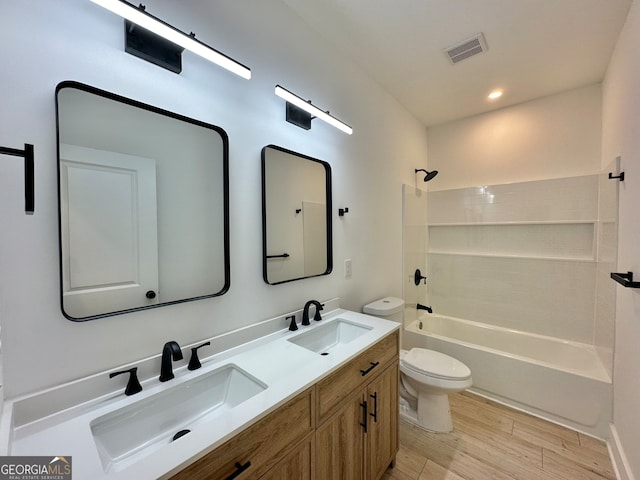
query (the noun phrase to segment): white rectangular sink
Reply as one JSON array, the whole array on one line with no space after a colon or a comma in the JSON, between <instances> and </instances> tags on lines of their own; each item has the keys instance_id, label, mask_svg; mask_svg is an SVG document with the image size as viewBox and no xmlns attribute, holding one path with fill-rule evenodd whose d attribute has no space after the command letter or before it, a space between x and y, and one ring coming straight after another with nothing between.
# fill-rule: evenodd
<instances>
[{"instance_id":1,"label":"white rectangular sink","mask_svg":"<svg viewBox=\"0 0 640 480\"><path fill-rule=\"evenodd\" d=\"M345 345L371 330L372 327L345 320L340 318L332 321L291 338L288 341L314 352L323 355L327 355L334 349Z\"/></svg>"},{"instance_id":2,"label":"white rectangular sink","mask_svg":"<svg viewBox=\"0 0 640 480\"><path fill-rule=\"evenodd\" d=\"M197 423L215 418L219 416L266 389L266 385L235 365L229 364L152 396L94 419L90 424L91 429L105 472L112 470L119 470L171 442L178 432L190 429Z\"/></svg>"}]
</instances>

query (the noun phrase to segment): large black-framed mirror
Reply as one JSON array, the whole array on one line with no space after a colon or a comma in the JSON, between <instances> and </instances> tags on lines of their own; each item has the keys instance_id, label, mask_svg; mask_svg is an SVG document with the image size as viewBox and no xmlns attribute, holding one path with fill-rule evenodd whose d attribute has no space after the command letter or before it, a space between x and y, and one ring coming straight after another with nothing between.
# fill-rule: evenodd
<instances>
[{"instance_id":1,"label":"large black-framed mirror","mask_svg":"<svg viewBox=\"0 0 640 480\"><path fill-rule=\"evenodd\" d=\"M56 87L61 303L63 314L70 320L81 321L223 295L230 287L229 230L229 170L227 134L219 127L74 81L64 81Z\"/></svg>"},{"instance_id":2,"label":"large black-framed mirror","mask_svg":"<svg viewBox=\"0 0 640 480\"><path fill-rule=\"evenodd\" d=\"M273 285L331 273L333 265L332 244L332 228L331 167L327 162L274 145L268 145L262 149L262 205L263 227L263 277L266 283Z\"/></svg>"}]
</instances>

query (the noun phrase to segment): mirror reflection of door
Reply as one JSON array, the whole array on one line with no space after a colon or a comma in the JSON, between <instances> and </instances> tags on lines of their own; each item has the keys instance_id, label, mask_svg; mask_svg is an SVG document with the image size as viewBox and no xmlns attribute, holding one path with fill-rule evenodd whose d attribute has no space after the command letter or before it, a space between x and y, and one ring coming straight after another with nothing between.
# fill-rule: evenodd
<instances>
[{"instance_id":1,"label":"mirror reflection of door","mask_svg":"<svg viewBox=\"0 0 640 480\"><path fill-rule=\"evenodd\" d=\"M268 284L276 284L330 273L332 269L331 224L331 171L329 163L275 146L270 145L262 149L263 203L263 277Z\"/></svg>"},{"instance_id":2,"label":"mirror reflection of door","mask_svg":"<svg viewBox=\"0 0 640 480\"><path fill-rule=\"evenodd\" d=\"M326 204L304 201L302 202L303 224L303 231L302 236L303 240L304 262L303 276L307 277L324 273L327 269L327 261L326 257L327 247L327 239Z\"/></svg>"},{"instance_id":3,"label":"mirror reflection of door","mask_svg":"<svg viewBox=\"0 0 640 480\"><path fill-rule=\"evenodd\" d=\"M58 163L60 204L61 300L62 314L70 320L84 321L155 307L215 297L228 291L230 283L228 136L219 127L73 81L63 81L56 88L57 125L59 153Z\"/></svg>"},{"instance_id":4,"label":"mirror reflection of door","mask_svg":"<svg viewBox=\"0 0 640 480\"><path fill-rule=\"evenodd\" d=\"M112 304L126 309L159 303L156 186L156 163L153 159L64 144L60 146L61 218L65 228L61 231L63 272L63 296L65 308L69 315L78 318L96 315L108 311Z\"/></svg>"}]
</instances>

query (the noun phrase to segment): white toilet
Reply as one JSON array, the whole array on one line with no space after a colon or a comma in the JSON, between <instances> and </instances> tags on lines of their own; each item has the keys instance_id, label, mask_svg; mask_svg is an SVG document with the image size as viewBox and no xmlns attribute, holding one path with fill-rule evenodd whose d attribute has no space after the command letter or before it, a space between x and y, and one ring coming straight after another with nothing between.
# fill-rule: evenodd
<instances>
[{"instance_id":1,"label":"white toilet","mask_svg":"<svg viewBox=\"0 0 640 480\"><path fill-rule=\"evenodd\" d=\"M471 371L465 364L449 356L439 352L422 348L413 348L409 351L400 349L400 415L405 419L427 430L435 432L450 432L453 428L449 404L448 394L468 389L472 384ZM387 297L364 306L363 313L402 323L404 300L393 297Z\"/></svg>"}]
</instances>

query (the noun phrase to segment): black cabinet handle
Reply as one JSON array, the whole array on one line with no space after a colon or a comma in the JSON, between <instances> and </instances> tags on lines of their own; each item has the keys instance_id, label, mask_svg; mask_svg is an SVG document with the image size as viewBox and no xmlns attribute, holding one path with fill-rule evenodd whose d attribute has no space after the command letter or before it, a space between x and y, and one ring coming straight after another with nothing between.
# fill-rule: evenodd
<instances>
[{"instance_id":1,"label":"black cabinet handle","mask_svg":"<svg viewBox=\"0 0 640 480\"><path fill-rule=\"evenodd\" d=\"M379 365L379 362L370 362L370 366L368 369L364 370L360 370L362 376L364 376L371 372L375 367Z\"/></svg>"},{"instance_id":2,"label":"black cabinet handle","mask_svg":"<svg viewBox=\"0 0 640 480\"><path fill-rule=\"evenodd\" d=\"M375 423L377 423L377 392L375 393L370 395L371 398L373 398L374 404L373 408L373 412L369 414L373 417Z\"/></svg>"},{"instance_id":3,"label":"black cabinet handle","mask_svg":"<svg viewBox=\"0 0 640 480\"><path fill-rule=\"evenodd\" d=\"M148 290L145 295L147 299L154 299L156 297L156 293L152 290Z\"/></svg>"},{"instance_id":4,"label":"black cabinet handle","mask_svg":"<svg viewBox=\"0 0 640 480\"><path fill-rule=\"evenodd\" d=\"M366 400L362 403L360 403L360 405L363 409L363 420L360 424L363 428L364 429L364 433L367 433L367 402Z\"/></svg>"},{"instance_id":5,"label":"black cabinet handle","mask_svg":"<svg viewBox=\"0 0 640 480\"><path fill-rule=\"evenodd\" d=\"M236 478L245 471L251 466L251 462L249 461L243 465L238 462L235 463L236 470L229 476L225 479L228 480L232 480Z\"/></svg>"}]
</instances>

